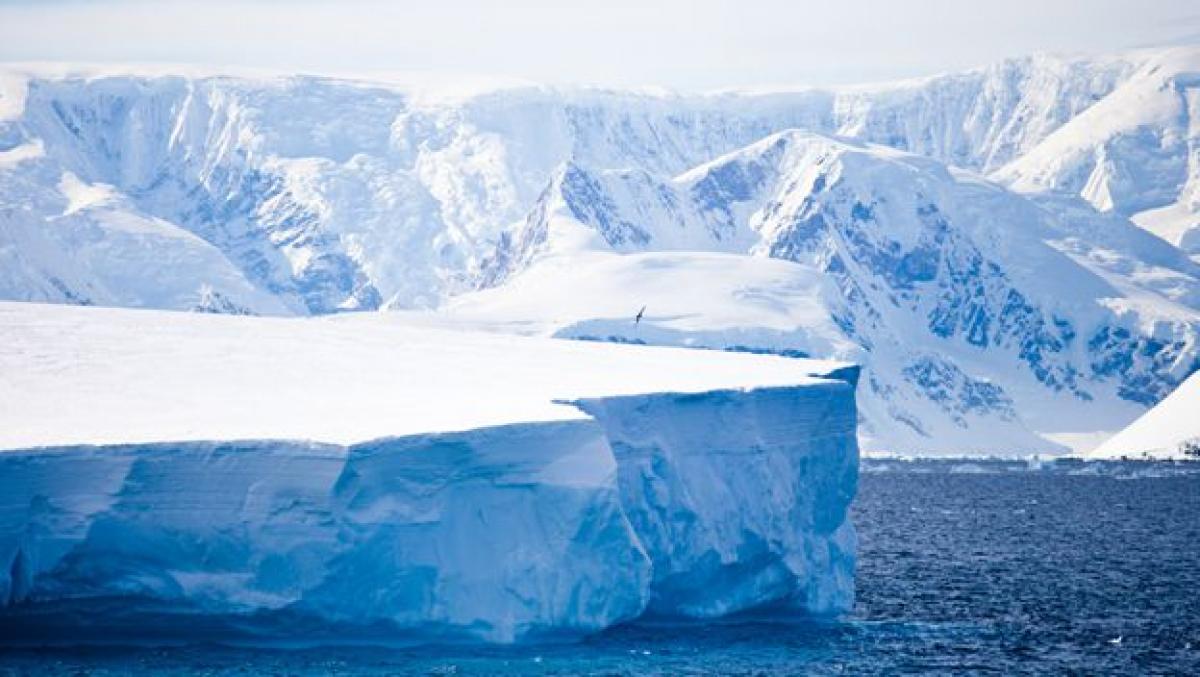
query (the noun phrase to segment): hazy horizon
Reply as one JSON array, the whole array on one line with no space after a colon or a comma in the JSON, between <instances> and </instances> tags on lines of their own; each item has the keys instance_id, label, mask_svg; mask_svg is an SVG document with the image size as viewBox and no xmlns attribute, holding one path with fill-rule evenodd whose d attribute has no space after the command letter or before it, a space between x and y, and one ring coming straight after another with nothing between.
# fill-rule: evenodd
<instances>
[{"instance_id":1,"label":"hazy horizon","mask_svg":"<svg viewBox=\"0 0 1200 677\"><path fill-rule=\"evenodd\" d=\"M681 90L791 86L832 86L917 77L974 67L1005 58L1033 53L1095 54L1153 45L1200 41L1200 10L1181 0L1152 0L1135 6L1122 0L1017 1L988 6L933 0L900 4L877 0L852 0L832 6L818 3L753 0L737 3L664 0L651 7L631 2L600 3L589 0L566 7L539 1L496 7L483 0L446 0L434 6L363 0L335 4L310 0L228 0L152 3L144 0L52 1L0 0L0 61L193 64L219 68L340 74L404 73L451 80L482 78L619 87L658 86Z\"/></svg>"}]
</instances>

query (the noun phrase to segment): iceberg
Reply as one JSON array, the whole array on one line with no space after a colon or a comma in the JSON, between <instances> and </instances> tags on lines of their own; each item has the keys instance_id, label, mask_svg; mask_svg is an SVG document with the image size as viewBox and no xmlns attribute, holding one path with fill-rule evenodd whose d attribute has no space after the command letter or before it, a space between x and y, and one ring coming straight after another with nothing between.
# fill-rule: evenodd
<instances>
[{"instance_id":1,"label":"iceberg","mask_svg":"<svg viewBox=\"0 0 1200 677\"><path fill-rule=\"evenodd\" d=\"M857 482L855 367L842 363L721 352L615 345L418 327L387 314L285 319L3 303L0 309L0 635L10 642L220 640L262 642L530 641L583 635L647 615L706 619L751 609L834 615L852 605L855 535L846 513Z\"/></svg>"}]
</instances>

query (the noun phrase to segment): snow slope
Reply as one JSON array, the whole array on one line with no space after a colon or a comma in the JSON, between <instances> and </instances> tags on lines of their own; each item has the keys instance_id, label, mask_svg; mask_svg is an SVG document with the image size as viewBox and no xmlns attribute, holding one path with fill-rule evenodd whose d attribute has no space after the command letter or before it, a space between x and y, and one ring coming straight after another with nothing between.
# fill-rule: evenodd
<instances>
[{"instance_id":1,"label":"snow slope","mask_svg":"<svg viewBox=\"0 0 1200 677\"><path fill-rule=\"evenodd\" d=\"M1200 459L1200 374L1194 374L1171 394L1132 424L1097 448L1091 456L1097 458L1119 458Z\"/></svg>"},{"instance_id":2,"label":"snow slope","mask_svg":"<svg viewBox=\"0 0 1200 677\"><path fill-rule=\"evenodd\" d=\"M1007 409L991 417L982 401L973 406L968 402L995 389L990 383L972 384L964 374L942 373L950 382L942 387L942 402L931 400L920 386L886 371L891 365L860 344L837 323L845 307L834 284L813 267L783 261L726 254L682 252L621 254L592 252L562 256L547 256L503 286L459 297L439 312L437 322L448 321L476 329L623 343L671 345L741 352L769 353L793 357L830 356L866 364L865 379L859 384L860 440L867 452L922 453L1005 453L1053 450L1056 445L1036 436ZM897 378L891 391L881 395L867 379L879 382L886 378ZM632 315L643 305L648 309L640 323L634 324ZM914 434L913 425L921 425L925 435ZM960 396L969 403L957 411ZM904 411L908 421L898 420L898 411Z\"/></svg>"},{"instance_id":3,"label":"snow slope","mask_svg":"<svg viewBox=\"0 0 1200 677\"><path fill-rule=\"evenodd\" d=\"M0 237L7 245L0 249L0 297L17 300L155 308L173 308L226 313L286 314L289 310L278 298L255 286L216 247L173 223L148 215L131 206L127 197L105 184L84 184L73 173L50 170L45 160L33 155L20 162L23 173L4 178L4 169L0 166Z\"/></svg>"},{"instance_id":4,"label":"snow slope","mask_svg":"<svg viewBox=\"0 0 1200 677\"><path fill-rule=\"evenodd\" d=\"M908 453L1044 453L1057 448L1051 439L1095 430L1096 420L1115 427L1131 420L1193 370L1200 359L1200 267L1178 251L1117 216L1100 216L1079 199L1028 199L967 172L897 150L789 130L667 179L639 170L591 170L576 164L564 165L522 227L507 236L484 270L492 291L459 297L444 308L449 315L476 315L514 324L525 318L554 319L559 335L835 356L865 364L860 398L868 449ZM686 254L696 249L782 259L799 265L762 264ZM678 251L674 256L644 254L626 260L590 256L593 251L639 252ZM652 310L635 337L627 320L644 303Z\"/></svg>"},{"instance_id":5,"label":"snow slope","mask_svg":"<svg viewBox=\"0 0 1200 677\"><path fill-rule=\"evenodd\" d=\"M259 318L3 303L0 316L0 636L15 642L97 639L232 638L255 641L401 641L433 637L506 642L593 632L646 612L687 617L711 617L764 606L808 613L837 613L853 601L854 532L845 515L858 477L852 368L841 363L505 336L408 326L395 314L312 319Z\"/></svg>"},{"instance_id":6,"label":"snow slope","mask_svg":"<svg viewBox=\"0 0 1200 677\"><path fill-rule=\"evenodd\" d=\"M1194 256L1200 255L1200 49L1186 47L1154 53L1109 95L1050 134L1030 150L995 172L995 177L1023 192L1057 191L1079 194L1098 208L1123 214Z\"/></svg>"}]
</instances>

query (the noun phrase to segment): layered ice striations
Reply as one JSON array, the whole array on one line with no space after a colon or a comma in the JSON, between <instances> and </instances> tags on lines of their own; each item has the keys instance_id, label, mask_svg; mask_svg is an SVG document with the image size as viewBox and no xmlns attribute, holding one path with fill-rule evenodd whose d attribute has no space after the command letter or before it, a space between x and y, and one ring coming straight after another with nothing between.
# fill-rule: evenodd
<instances>
[{"instance_id":1,"label":"layered ice striations","mask_svg":"<svg viewBox=\"0 0 1200 677\"><path fill-rule=\"evenodd\" d=\"M804 612L835 613L852 607L855 536L846 514L857 485L858 455L854 444L856 411L846 406L853 383L833 382L807 388L774 388L743 392L728 391L691 395L631 396L579 401L579 406L602 422L617 460L619 489L631 524L654 563L648 610L656 615L710 618L770 605Z\"/></svg>"},{"instance_id":2,"label":"layered ice striations","mask_svg":"<svg viewBox=\"0 0 1200 677\"><path fill-rule=\"evenodd\" d=\"M39 627L45 631L83 619L79 634L141 633L147 618L200 616L214 632L274 636L319 632L326 623L366 634L391 629L509 641L541 629L589 631L635 615L649 566L622 513L611 478L615 468L600 429L591 421L510 425L462 433L409 436L347 447L285 442L201 443L39 451L2 455L6 488L2 552L12 564L0 590L8 604L6 624ZM103 613L80 612L107 600L121 600Z\"/></svg>"},{"instance_id":3,"label":"layered ice striations","mask_svg":"<svg viewBox=\"0 0 1200 677\"><path fill-rule=\"evenodd\" d=\"M586 634L648 613L705 618L765 607L823 614L846 610L853 600L854 532L845 515L858 479L853 384L836 379L796 386L583 399L575 404L591 418L495 426L454 433L422 434L344 445L280 441L204 442L54 448L0 453L0 636L23 642L104 639L220 638L256 641L334 641L477 640L502 643Z\"/></svg>"}]
</instances>

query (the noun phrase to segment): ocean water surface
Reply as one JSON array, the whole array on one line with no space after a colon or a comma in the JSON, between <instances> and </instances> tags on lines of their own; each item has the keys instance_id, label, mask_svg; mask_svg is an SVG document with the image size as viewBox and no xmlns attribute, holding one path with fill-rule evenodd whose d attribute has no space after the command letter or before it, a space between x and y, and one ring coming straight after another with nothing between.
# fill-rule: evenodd
<instances>
[{"instance_id":1,"label":"ocean water surface","mask_svg":"<svg viewBox=\"0 0 1200 677\"><path fill-rule=\"evenodd\" d=\"M846 618L821 622L748 617L707 624L638 624L617 628L577 644L503 648L432 646L401 649L374 647L327 647L300 649L257 649L204 645L164 648L95 647L0 650L0 674L127 674L168 673L243 674L729 674L1064 673L1200 674L1200 464L1059 462L1040 465L1008 462L918 461L866 461L853 514L860 536L857 606Z\"/></svg>"}]
</instances>

